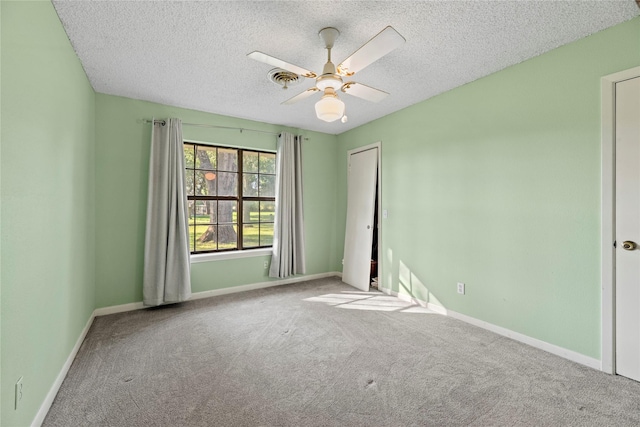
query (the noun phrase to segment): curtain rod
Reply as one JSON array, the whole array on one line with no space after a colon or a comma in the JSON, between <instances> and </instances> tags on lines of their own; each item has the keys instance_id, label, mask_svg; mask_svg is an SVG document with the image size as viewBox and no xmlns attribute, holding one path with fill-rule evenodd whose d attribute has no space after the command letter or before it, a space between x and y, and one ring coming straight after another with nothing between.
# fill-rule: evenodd
<instances>
[{"instance_id":1,"label":"curtain rod","mask_svg":"<svg viewBox=\"0 0 640 427\"><path fill-rule=\"evenodd\" d=\"M281 134L279 133L252 129L235 127L231 127L215 125L204 124L190 123L182 123L183 125L188 126L210 128L224 129L231 130L238 130L242 133L244 131L263 133L278 136ZM159 123L164 126L167 121L158 119L154 120L147 119L143 119L143 123ZM308 140L308 137L303 139Z\"/></svg>"}]
</instances>

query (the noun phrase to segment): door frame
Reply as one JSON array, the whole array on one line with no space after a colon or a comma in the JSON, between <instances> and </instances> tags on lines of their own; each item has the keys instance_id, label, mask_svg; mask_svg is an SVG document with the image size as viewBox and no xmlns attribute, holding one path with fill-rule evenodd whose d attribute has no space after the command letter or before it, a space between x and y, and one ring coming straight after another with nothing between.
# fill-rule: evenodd
<instances>
[{"instance_id":1,"label":"door frame","mask_svg":"<svg viewBox=\"0 0 640 427\"><path fill-rule=\"evenodd\" d=\"M630 69L608 75L601 78L601 101L602 105L601 114L601 162L602 173L601 180L601 285L602 290L601 301L601 371L611 374L616 374L615 357L615 313L615 251L613 245L615 237L615 95L615 85L619 82L640 76L640 67L635 67Z\"/></svg>"},{"instance_id":2,"label":"door frame","mask_svg":"<svg viewBox=\"0 0 640 427\"><path fill-rule=\"evenodd\" d=\"M349 169L350 155L369 150L377 147L377 201L378 199L377 210L378 244L378 263L377 267L378 271L378 291L382 287L381 283L382 275L382 247L381 243L382 239L382 208L381 210L382 202L382 158L381 154L382 146L382 141L377 141L377 142L367 145L355 148L347 151L347 178L346 182L348 183L349 173ZM343 262L344 260L344 253L343 255Z\"/></svg>"}]
</instances>

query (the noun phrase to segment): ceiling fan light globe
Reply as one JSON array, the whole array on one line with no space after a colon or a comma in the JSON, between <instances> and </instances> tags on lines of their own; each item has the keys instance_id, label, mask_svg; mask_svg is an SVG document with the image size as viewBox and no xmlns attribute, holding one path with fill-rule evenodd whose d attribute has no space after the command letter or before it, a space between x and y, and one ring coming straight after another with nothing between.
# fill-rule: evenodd
<instances>
[{"instance_id":1,"label":"ceiling fan light globe","mask_svg":"<svg viewBox=\"0 0 640 427\"><path fill-rule=\"evenodd\" d=\"M328 122L332 122L341 118L344 114L345 108L345 104L341 100L334 96L330 96L324 95L322 99L315 104L316 114L319 119Z\"/></svg>"}]
</instances>

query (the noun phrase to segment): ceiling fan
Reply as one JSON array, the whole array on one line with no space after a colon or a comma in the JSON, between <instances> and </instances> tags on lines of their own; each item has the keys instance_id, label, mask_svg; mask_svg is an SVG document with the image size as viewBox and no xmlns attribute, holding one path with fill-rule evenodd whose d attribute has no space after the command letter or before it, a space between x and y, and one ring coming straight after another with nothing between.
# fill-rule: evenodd
<instances>
[{"instance_id":1,"label":"ceiling fan","mask_svg":"<svg viewBox=\"0 0 640 427\"><path fill-rule=\"evenodd\" d=\"M336 67L331 61L331 50L340 33L336 28L330 27L323 28L319 32L319 37L323 40L328 53L328 58L321 75L258 51L251 52L247 56L252 59L274 66L307 78L315 79L315 86L281 103L287 105L295 103L321 91L324 93L321 99L315 105L316 113L318 118L327 122L332 122L339 119L346 123L345 105L337 96L337 90L376 103L386 97L388 93L351 80L353 75L400 46L406 41L392 26L388 26L343 61Z\"/></svg>"}]
</instances>

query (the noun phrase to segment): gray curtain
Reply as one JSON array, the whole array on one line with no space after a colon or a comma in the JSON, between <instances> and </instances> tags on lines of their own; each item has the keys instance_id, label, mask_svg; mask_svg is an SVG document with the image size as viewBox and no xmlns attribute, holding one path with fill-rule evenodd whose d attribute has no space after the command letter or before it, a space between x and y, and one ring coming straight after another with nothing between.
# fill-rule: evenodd
<instances>
[{"instance_id":1,"label":"gray curtain","mask_svg":"<svg viewBox=\"0 0 640 427\"><path fill-rule=\"evenodd\" d=\"M305 260L305 251L302 186L302 137L283 132L278 139L276 162L277 175L276 182L276 216L274 228L274 236L272 256L269 273L269 277L282 278L297 274L302 274L306 273Z\"/></svg>"},{"instance_id":2,"label":"gray curtain","mask_svg":"<svg viewBox=\"0 0 640 427\"><path fill-rule=\"evenodd\" d=\"M143 296L144 305L152 306L183 301L191 297L190 272L190 252L188 240L188 228L187 201L185 189L185 165L182 135L182 124L180 120L171 118L160 122L153 121L149 175L147 216L144 263Z\"/></svg>"}]
</instances>

